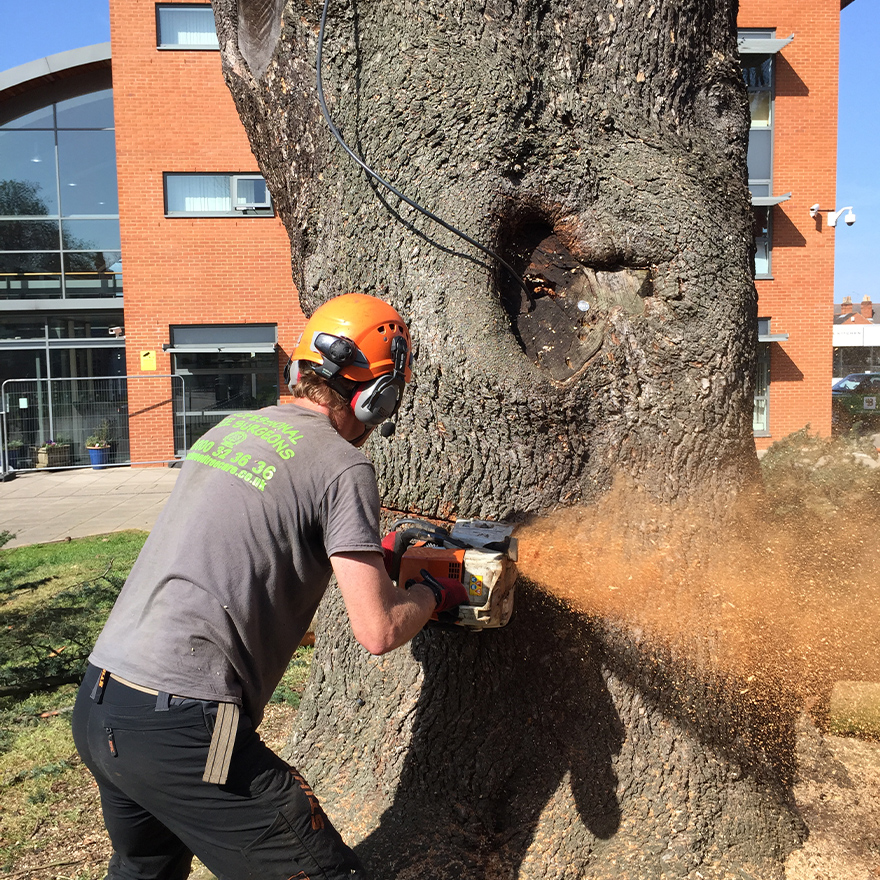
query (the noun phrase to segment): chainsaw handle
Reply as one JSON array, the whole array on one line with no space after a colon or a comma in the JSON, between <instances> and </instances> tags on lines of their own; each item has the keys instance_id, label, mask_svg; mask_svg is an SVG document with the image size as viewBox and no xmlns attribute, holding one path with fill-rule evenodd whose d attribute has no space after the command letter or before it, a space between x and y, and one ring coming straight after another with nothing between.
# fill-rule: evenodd
<instances>
[{"instance_id":1,"label":"chainsaw handle","mask_svg":"<svg viewBox=\"0 0 880 880\"><path fill-rule=\"evenodd\" d=\"M395 532L402 526L409 526L411 530L420 532L418 539L437 546L456 547L466 550L470 545L466 542L452 537L448 529L417 518L401 518L394 522L390 531Z\"/></svg>"},{"instance_id":2,"label":"chainsaw handle","mask_svg":"<svg viewBox=\"0 0 880 880\"><path fill-rule=\"evenodd\" d=\"M419 529L408 529L408 530L396 532L394 542L390 576L393 581L398 582L402 557L410 545L419 539Z\"/></svg>"},{"instance_id":3,"label":"chainsaw handle","mask_svg":"<svg viewBox=\"0 0 880 880\"><path fill-rule=\"evenodd\" d=\"M420 526L400 531L391 531L382 541L383 549L386 553L386 569L391 579L395 582L399 580L401 561L403 556L408 548L417 541L430 540L433 536L426 534L424 529ZM389 540L393 535L393 540Z\"/></svg>"},{"instance_id":4,"label":"chainsaw handle","mask_svg":"<svg viewBox=\"0 0 880 880\"><path fill-rule=\"evenodd\" d=\"M454 546L467 549L467 544L456 539L452 539L446 530L428 522L412 518L403 518L393 523L391 531L382 542L384 550L390 550L390 563L386 566L390 578L397 583L399 579L401 560L407 549L415 542L422 541L430 545L439 546ZM389 536L394 535L393 543L390 549L386 543ZM402 526L409 526L402 530L397 530Z\"/></svg>"}]
</instances>

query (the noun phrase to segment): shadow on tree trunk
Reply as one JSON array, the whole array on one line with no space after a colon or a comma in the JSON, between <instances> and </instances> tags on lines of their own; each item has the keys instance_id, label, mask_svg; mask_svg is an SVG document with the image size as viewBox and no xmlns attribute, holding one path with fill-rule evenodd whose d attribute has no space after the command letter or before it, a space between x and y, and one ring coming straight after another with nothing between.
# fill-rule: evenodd
<instances>
[{"instance_id":1,"label":"shadow on tree trunk","mask_svg":"<svg viewBox=\"0 0 880 880\"><path fill-rule=\"evenodd\" d=\"M364 657L358 670L352 668L347 622L338 599L329 595L318 640L328 646L310 690L332 705L317 707L306 695L291 757L311 779L331 817L376 878L399 880L463 877L469 880L651 877L741 877L743 869L763 878L781 877L783 860L804 834L790 795L794 742L795 709L770 698L745 703L734 681L714 674L694 652L677 654L637 632L581 616L536 586L520 580L514 619L505 629L475 633L430 629L416 638L411 646L385 658Z\"/></svg>"},{"instance_id":2,"label":"shadow on tree trunk","mask_svg":"<svg viewBox=\"0 0 880 880\"><path fill-rule=\"evenodd\" d=\"M503 630L479 633L428 631L413 642L413 653L425 672L414 721L410 748L393 805L383 813L379 828L357 848L377 876L475 876L482 876L489 864L519 866L535 841L543 811L551 807L557 790L565 783L575 801L582 827L570 827L570 816L553 833L608 840L619 830L621 818L615 762L625 734L603 678L599 644L565 618L564 628L557 604L541 592L527 591L512 623ZM436 865L425 865L425 856L436 851ZM459 659L453 667L444 660L450 653ZM467 791L461 788L461 779L469 780Z\"/></svg>"}]
</instances>

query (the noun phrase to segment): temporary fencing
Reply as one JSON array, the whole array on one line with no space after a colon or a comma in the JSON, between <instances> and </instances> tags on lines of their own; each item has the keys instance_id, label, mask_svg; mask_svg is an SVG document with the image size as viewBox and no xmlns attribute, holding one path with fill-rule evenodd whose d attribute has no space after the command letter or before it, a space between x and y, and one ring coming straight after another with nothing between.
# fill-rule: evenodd
<instances>
[{"instance_id":1,"label":"temporary fencing","mask_svg":"<svg viewBox=\"0 0 880 880\"><path fill-rule=\"evenodd\" d=\"M72 467L162 463L175 460L177 444L187 448L184 408L184 381L180 375L128 376L43 379L10 379L2 382L2 455L0 473L33 468L59 469ZM174 424L161 434L168 438L142 445L153 453L146 459L133 460L131 455L129 403L130 395L140 401L149 399L153 408L167 406ZM107 436L110 444L100 453L87 448L87 441L97 434ZM154 388L137 383L156 383Z\"/></svg>"}]
</instances>

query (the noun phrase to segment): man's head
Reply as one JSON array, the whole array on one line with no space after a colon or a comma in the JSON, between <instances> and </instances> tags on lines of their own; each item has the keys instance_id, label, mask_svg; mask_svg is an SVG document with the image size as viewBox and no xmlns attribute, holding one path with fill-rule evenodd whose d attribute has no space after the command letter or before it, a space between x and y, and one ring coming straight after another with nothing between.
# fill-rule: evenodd
<instances>
[{"instance_id":1,"label":"man's head","mask_svg":"<svg viewBox=\"0 0 880 880\"><path fill-rule=\"evenodd\" d=\"M286 378L293 395L326 406L336 418L349 411L364 427L364 433L354 443L360 446L377 425L393 416L399 407L405 386L411 377L412 347L408 329L400 315L388 304L377 298L361 294L352 293L336 297L318 308L307 323L286 372Z\"/></svg>"}]
</instances>

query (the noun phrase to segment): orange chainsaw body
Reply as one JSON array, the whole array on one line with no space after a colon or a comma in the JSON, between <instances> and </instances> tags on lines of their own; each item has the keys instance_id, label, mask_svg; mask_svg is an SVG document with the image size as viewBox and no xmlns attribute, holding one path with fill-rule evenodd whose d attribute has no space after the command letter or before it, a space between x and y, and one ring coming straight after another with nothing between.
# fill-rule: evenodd
<instances>
[{"instance_id":1,"label":"orange chainsaw body","mask_svg":"<svg viewBox=\"0 0 880 880\"><path fill-rule=\"evenodd\" d=\"M475 630L505 626L513 612L514 584L516 580L516 539L510 537L513 527L500 524L473 520L464 520L458 522L449 535L461 546L437 546L443 539L428 541L417 540L410 544L400 556L397 583L404 588L408 582L421 582L423 569L436 578L451 578L463 583L468 595L468 604L458 606L453 623Z\"/></svg>"}]
</instances>

